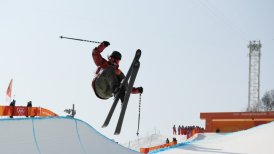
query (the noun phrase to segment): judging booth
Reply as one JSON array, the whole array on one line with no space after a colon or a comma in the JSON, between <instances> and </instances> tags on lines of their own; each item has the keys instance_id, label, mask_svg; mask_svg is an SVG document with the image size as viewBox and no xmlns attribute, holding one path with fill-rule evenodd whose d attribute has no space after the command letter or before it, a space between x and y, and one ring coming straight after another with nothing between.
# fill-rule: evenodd
<instances>
[{"instance_id":1,"label":"judging booth","mask_svg":"<svg viewBox=\"0 0 274 154\"><path fill-rule=\"evenodd\" d=\"M211 113L200 113L200 119L205 120L205 132L221 132L219 133L226 132L232 132L249 129L250 128L263 124L268 123L274 120L274 112L213 112Z\"/></svg>"}]
</instances>

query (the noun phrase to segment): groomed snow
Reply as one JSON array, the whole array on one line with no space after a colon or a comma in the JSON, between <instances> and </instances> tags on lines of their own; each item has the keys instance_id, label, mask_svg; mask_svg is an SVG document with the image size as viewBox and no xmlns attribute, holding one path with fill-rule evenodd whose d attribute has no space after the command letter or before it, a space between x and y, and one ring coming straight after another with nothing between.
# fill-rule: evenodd
<instances>
[{"instance_id":1,"label":"groomed snow","mask_svg":"<svg viewBox=\"0 0 274 154\"><path fill-rule=\"evenodd\" d=\"M159 144L164 143L165 139L176 137L179 143L173 147L157 150L150 153L173 154L253 154L274 154L274 146L272 145L274 140L274 122L263 125L247 130L233 133L221 134L211 133L197 134L191 140L186 141L184 136L151 135L151 136L138 139L138 145L136 144L137 140L130 142L131 149L124 147L102 135L94 129L88 124L80 120L63 117L56 117L54 118L34 118L12 119L4 119L0 120L0 145L1 153L10 154L24 153L33 154L41 153L46 154L52 154L59 153L72 154L76 153L79 154L83 153L87 154L92 153L109 154L107 153L120 154L126 154L137 153L138 148L144 146L153 146Z\"/></svg>"},{"instance_id":2,"label":"groomed snow","mask_svg":"<svg viewBox=\"0 0 274 154\"><path fill-rule=\"evenodd\" d=\"M89 154L93 153L100 154L108 154L112 153L127 154L133 154L138 152L128 149L109 139L102 135L86 123L80 120L76 119L61 117L55 117L53 118L34 118L12 119L4 119L0 120L0 153L7 154L51 154Z\"/></svg>"},{"instance_id":3,"label":"groomed snow","mask_svg":"<svg viewBox=\"0 0 274 154\"><path fill-rule=\"evenodd\" d=\"M173 154L274 154L274 148L273 144L274 138L274 122L270 123L266 124L255 127L248 130L225 134L201 134L197 135L197 140L194 139L192 142L186 143L182 143L171 148L163 149L156 151L150 153Z\"/></svg>"}]
</instances>

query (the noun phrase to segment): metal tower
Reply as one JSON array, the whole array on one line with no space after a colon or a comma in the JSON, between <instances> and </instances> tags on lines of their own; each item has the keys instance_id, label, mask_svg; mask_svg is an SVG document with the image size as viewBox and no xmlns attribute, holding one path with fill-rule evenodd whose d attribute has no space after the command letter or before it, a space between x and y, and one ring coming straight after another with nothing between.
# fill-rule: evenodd
<instances>
[{"instance_id":1,"label":"metal tower","mask_svg":"<svg viewBox=\"0 0 274 154\"><path fill-rule=\"evenodd\" d=\"M260 41L255 41L251 42L251 40L248 46L249 50L249 85L248 102L248 106L247 110L250 111L252 111L252 107L260 102L260 65L261 53L261 49L262 45L261 45Z\"/></svg>"}]
</instances>

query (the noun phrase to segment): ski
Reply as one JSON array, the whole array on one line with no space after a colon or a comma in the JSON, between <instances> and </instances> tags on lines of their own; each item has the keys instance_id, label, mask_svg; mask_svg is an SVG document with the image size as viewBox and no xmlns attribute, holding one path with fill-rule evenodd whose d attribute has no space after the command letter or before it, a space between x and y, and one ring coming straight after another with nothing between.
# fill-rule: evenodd
<instances>
[{"instance_id":1,"label":"ski","mask_svg":"<svg viewBox=\"0 0 274 154\"><path fill-rule=\"evenodd\" d=\"M116 95L116 96L112 105L106 119L105 120L104 124L102 125L102 129L103 128L107 127L110 121L116 107L120 97L118 96L120 95ZM120 89L119 92L117 93L120 93Z\"/></svg>"},{"instance_id":2,"label":"ski","mask_svg":"<svg viewBox=\"0 0 274 154\"><path fill-rule=\"evenodd\" d=\"M127 88L123 104L122 103L122 107L118 121L115 131L114 135L119 135L121 131L122 126L125 114L127 107L127 106L129 99L133 86L135 80L140 66L140 63L138 59L134 64L132 70L130 78L128 87Z\"/></svg>"},{"instance_id":3,"label":"ski","mask_svg":"<svg viewBox=\"0 0 274 154\"><path fill-rule=\"evenodd\" d=\"M119 90L117 94L116 93L114 101L107 116L103 125L102 124L102 128L107 127L110 121L116 107L119 100L121 91L123 86L127 83L132 73L132 69L134 64L135 64L136 61L138 61L141 55L141 51L142 50L138 49L135 54L133 61L126 75L119 88Z\"/></svg>"}]
</instances>

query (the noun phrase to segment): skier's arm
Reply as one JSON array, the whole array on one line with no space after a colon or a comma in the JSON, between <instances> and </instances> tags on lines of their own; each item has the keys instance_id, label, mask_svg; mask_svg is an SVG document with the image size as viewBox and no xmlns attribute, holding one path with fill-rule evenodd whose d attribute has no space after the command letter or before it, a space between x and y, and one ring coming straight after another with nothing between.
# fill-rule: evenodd
<instances>
[{"instance_id":1,"label":"skier's arm","mask_svg":"<svg viewBox=\"0 0 274 154\"><path fill-rule=\"evenodd\" d=\"M102 57L101 52L103 52L103 51L109 44L109 42L105 41L103 41L99 46L94 48L92 54L93 59L96 65L101 67L104 68L108 66L107 60Z\"/></svg>"},{"instance_id":2,"label":"skier's arm","mask_svg":"<svg viewBox=\"0 0 274 154\"><path fill-rule=\"evenodd\" d=\"M143 87L133 87L131 93L132 94L140 94L141 93L142 95L143 91ZM122 71L118 69L117 71L119 71L118 80L121 84L122 80L126 77L125 76ZM117 75L117 72L116 73Z\"/></svg>"}]
</instances>

